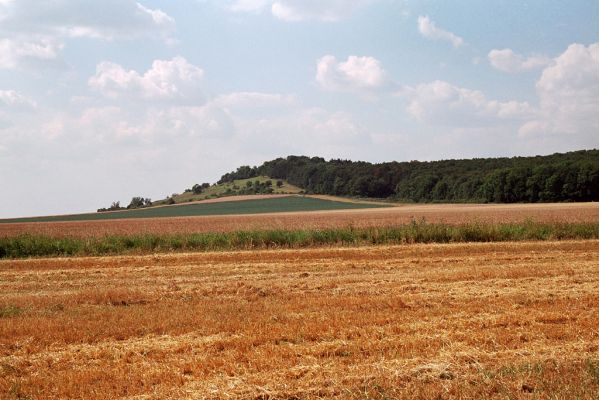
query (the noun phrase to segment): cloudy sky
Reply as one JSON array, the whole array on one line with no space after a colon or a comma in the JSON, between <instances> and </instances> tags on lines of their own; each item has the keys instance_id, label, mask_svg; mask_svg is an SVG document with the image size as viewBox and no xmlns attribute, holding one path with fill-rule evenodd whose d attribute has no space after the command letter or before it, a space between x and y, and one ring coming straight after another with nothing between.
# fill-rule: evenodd
<instances>
[{"instance_id":1,"label":"cloudy sky","mask_svg":"<svg viewBox=\"0 0 599 400\"><path fill-rule=\"evenodd\" d=\"M254 165L275 157L297 154L378 162L543 154L599 147L599 1L481 1L335 0L136 0L0 0L0 217L62 213L95 210L116 200L126 203L135 195L157 199L204 181L215 182L220 175L243 164Z\"/></svg>"}]
</instances>

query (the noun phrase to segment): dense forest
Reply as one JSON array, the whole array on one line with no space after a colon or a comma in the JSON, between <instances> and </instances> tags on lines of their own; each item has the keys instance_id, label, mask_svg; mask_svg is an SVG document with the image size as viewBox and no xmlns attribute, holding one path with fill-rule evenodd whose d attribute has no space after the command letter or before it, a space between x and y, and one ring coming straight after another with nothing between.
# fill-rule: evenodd
<instances>
[{"instance_id":1,"label":"dense forest","mask_svg":"<svg viewBox=\"0 0 599 400\"><path fill-rule=\"evenodd\" d=\"M485 158L465 160L450 160L427 162L412 161L408 162L389 162L377 164L336 159L328 160L318 157L293 156L271 160L257 167L242 166L235 171L222 176L219 183L265 175L275 179L282 179L302 188L308 193L380 198L391 198L402 201L425 202L491 202L502 203L527 202L599 201L599 150L586 150L545 156L502 158Z\"/></svg>"}]
</instances>

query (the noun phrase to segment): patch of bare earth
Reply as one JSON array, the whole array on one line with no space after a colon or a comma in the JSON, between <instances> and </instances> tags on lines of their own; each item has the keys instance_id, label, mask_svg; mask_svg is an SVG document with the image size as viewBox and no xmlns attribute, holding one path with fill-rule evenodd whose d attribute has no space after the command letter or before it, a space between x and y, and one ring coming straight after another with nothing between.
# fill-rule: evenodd
<instances>
[{"instance_id":1,"label":"patch of bare earth","mask_svg":"<svg viewBox=\"0 0 599 400\"><path fill-rule=\"evenodd\" d=\"M0 398L62 399L67 398L104 399L311 399L324 398L357 399L513 398L594 399L599 391L599 241L430 245L161 255L149 256L0 261Z\"/></svg>"}]
</instances>

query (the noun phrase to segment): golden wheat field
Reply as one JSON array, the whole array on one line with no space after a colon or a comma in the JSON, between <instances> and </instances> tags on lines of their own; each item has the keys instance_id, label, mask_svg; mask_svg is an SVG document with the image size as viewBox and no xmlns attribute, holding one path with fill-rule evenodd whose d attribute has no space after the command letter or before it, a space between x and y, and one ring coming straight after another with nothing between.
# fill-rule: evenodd
<instances>
[{"instance_id":1,"label":"golden wheat field","mask_svg":"<svg viewBox=\"0 0 599 400\"><path fill-rule=\"evenodd\" d=\"M279 250L91 258L13 260L0 262L0 397L4 399L306 399L332 398L347 399L596 399L599 393L599 241L539 242L391 246L331 249Z\"/></svg>"},{"instance_id":2,"label":"golden wheat field","mask_svg":"<svg viewBox=\"0 0 599 400\"><path fill-rule=\"evenodd\" d=\"M529 219L540 222L599 222L599 203L554 203L552 204L466 204L408 205L385 208L327 211L273 213L267 214L182 217L90 221L9 223L0 224L0 237L14 236L26 233L54 236L71 236L82 237L147 233L171 234L201 232L226 232L246 230L285 229L312 229L353 227L385 227L408 223L414 219L419 220L424 219L428 222L441 222L451 224L459 224L475 221L495 223L513 222L517 223Z\"/></svg>"}]
</instances>

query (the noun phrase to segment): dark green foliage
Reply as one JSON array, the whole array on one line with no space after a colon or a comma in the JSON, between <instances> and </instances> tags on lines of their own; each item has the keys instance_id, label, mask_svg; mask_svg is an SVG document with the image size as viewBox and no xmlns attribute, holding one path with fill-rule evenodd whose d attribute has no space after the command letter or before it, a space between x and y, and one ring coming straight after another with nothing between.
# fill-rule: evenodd
<instances>
[{"instance_id":1,"label":"dark green foliage","mask_svg":"<svg viewBox=\"0 0 599 400\"><path fill-rule=\"evenodd\" d=\"M259 176L258 171L256 167L242 166L238 167L236 171L231 173L226 174L216 183L220 184L228 182L232 182L234 180L254 178Z\"/></svg>"},{"instance_id":2,"label":"dark green foliage","mask_svg":"<svg viewBox=\"0 0 599 400\"><path fill-rule=\"evenodd\" d=\"M130 203L127 207L127 209L133 209L142 208L146 207L151 206L151 199L147 198L139 197L133 197Z\"/></svg>"},{"instance_id":3,"label":"dark green foliage","mask_svg":"<svg viewBox=\"0 0 599 400\"><path fill-rule=\"evenodd\" d=\"M599 223L538 223L531 221L509 224L474 223L458 225L428 223L422 220L403 225L388 227L319 229L315 230L277 230L182 234L173 235L145 234L129 236L108 236L96 238L81 238L73 237L59 238L37 235L25 235L7 238L0 238L0 258L14 258L132 254L143 254L159 252L188 251L244 250L278 248L298 248L318 246L334 246L423 243L485 242L537 240L599 239Z\"/></svg>"},{"instance_id":4,"label":"dark green foliage","mask_svg":"<svg viewBox=\"0 0 599 400\"><path fill-rule=\"evenodd\" d=\"M236 171L224 175L219 182L229 182L235 179L265 175L301 187L308 193L381 198L393 198L404 201L421 202L495 202L499 203L573 201L599 201L599 150L587 150L546 156L437 161L433 162L392 162L377 164L333 159L329 161L317 157L291 156L266 162L258 167L241 167Z\"/></svg>"},{"instance_id":5,"label":"dark green foliage","mask_svg":"<svg viewBox=\"0 0 599 400\"><path fill-rule=\"evenodd\" d=\"M201 194L203 191L203 189L201 185L197 184L193 185L193 186L191 191L195 194Z\"/></svg>"},{"instance_id":6,"label":"dark green foliage","mask_svg":"<svg viewBox=\"0 0 599 400\"><path fill-rule=\"evenodd\" d=\"M204 183L200 184L197 184L193 185L192 189L187 189L186 192L192 192L195 194L200 194L204 192L204 190L210 187L210 184L208 183Z\"/></svg>"},{"instance_id":7,"label":"dark green foliage","mask_svg":"<svg viewBox=\"0 0 599 400\"><path fill-rule=\"evenodd\" d=\"M114 202L113 202L109 208L101 208L96 211L98 212L115 211L127 209L125 208L120 206L120 202L118 201Z\"/></svg>"}]
</instances>

